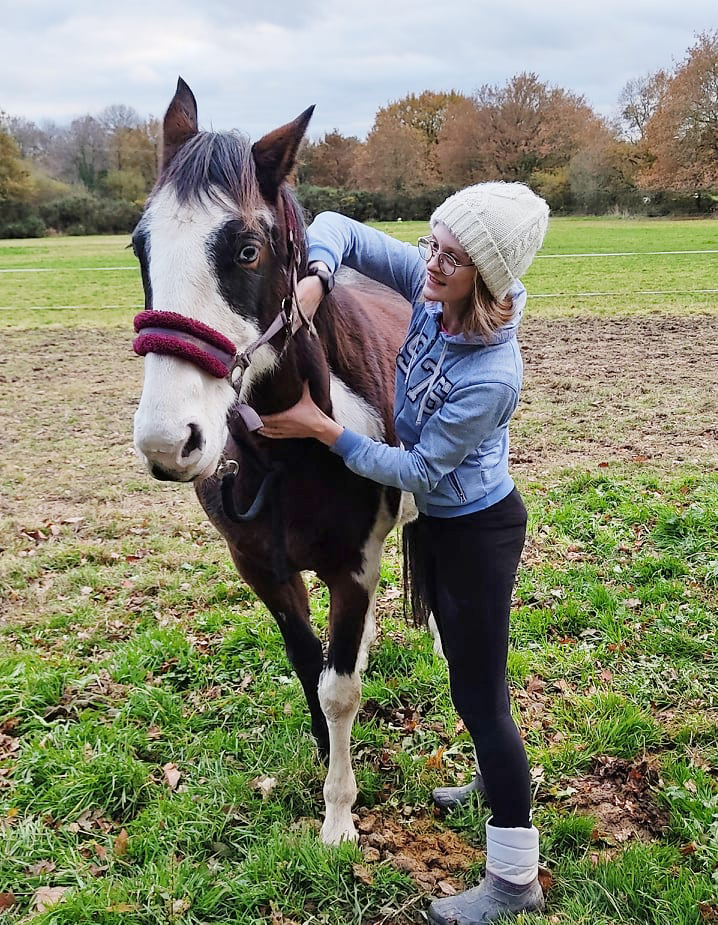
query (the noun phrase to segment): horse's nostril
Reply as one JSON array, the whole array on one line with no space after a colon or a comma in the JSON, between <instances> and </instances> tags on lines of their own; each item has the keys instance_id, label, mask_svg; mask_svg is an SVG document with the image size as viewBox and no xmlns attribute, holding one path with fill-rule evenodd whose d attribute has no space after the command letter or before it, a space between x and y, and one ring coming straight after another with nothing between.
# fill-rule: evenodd
<instances>
[{"instance_id":1,"label":"horse's nostril","mask_svg":"<svg viewBox=\"0 0 718 925\"><path fill-rule=\"evenodd\" d=\"M201 431L198 425L191 423L189 425L190 432L190 436L184 446L181 454L183 458L187 457L195 450L201 450L204 445L204 439Z\"/></svg>"}]
</instances>

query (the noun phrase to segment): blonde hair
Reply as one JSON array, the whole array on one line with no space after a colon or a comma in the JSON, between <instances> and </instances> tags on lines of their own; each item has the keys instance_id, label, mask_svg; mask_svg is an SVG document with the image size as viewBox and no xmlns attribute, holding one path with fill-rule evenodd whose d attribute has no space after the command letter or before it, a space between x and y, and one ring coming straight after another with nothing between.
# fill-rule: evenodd
<instances>
[{"instance_id":1,"label":"blonde hair","mask_svg":"<svg viewBox=\"0 0 718 925\"><path fill-rule=\"evenodd\" d=\"M470 303L462 319L462 329L464 333L472 335L480 335L489 343L497 331L511 320L514 310L512 297L508 294L499 300L494 297L487 287L478 270L475 270L473 292L470 298Z\"/></svg>"}]
</instances>

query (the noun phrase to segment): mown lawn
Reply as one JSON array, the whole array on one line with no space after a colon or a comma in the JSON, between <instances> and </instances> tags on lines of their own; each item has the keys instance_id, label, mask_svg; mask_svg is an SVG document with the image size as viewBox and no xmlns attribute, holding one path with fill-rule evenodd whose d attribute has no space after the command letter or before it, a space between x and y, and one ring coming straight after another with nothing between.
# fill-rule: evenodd
<instances>
[{"instance_id":1,"label":"mown lawn","mask_svg":"<svg viewBox=\"0 0 718 925\"><path fill-rule=\"evenodd\" d=\"M480 803L441 818L428 805L432 786L471 774L471 746L450 704L444 665L434 656L429 638L402 623L397 537L389 542L378 603L382 630L365 677L364 703L353 735L361 843L327 850L316 838L324 770L315 755L303 699L269 614L240 582L218 537L204 520L190 488L152 482L131 453L131 417L141 386L141 362L130 354L130 321L141 295L124 238L0 242L0 269L50 268L57 272L0 274L0 384L0 827L0 922L75 923L419 923L430 896L473 883L482 870L485 809ZM516 589L509 677L532 768L547 899L546 915L524 918L534 923L689 925L718 920L718 663L715 657L718 603L718 313L715 295L665 297L658 307L630 289L648 272L660 290L703 288L716 255L650 255L627 270L629 258L547 258L551 254L715 249L718 223L559 220L526 283L534 293L586 292L596 285L627 296L531 301L523 333L527 386L514 429L513 468L530 510L530 534ZM325 628L326 594L309 575L316 626ZM403 222L396 232L411 239L423 231Z\"/></svg>"}]
</instances>

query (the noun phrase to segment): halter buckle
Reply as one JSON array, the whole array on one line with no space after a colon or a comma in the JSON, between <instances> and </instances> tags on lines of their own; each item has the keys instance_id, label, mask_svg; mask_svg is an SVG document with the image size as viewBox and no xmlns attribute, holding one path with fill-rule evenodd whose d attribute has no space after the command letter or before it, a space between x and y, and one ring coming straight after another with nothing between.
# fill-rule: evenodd
<instances>
[{"instance_id":1,"label":"halter buckle","mask_svg":"<svg viewBox=\"0 0 718 925\"><path fill-rule=\"evenodd\" d=\"M216 469L215 475L220 478L222 478L226 475L237 475L239 472L239 464L237 460L233 459L226 459L222 458Z\"/></svg>"}]
</instances>

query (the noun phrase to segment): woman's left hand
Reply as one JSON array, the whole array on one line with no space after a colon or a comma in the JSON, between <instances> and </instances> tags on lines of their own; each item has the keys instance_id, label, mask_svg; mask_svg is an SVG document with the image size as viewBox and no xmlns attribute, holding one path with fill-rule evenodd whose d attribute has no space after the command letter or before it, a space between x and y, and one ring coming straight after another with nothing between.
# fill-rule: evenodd
<instances>
[{"instance_id":1,"label":"woman's left hand","mask_svg":"<svg viewBox=\"0 0 718 925\"><path fill-rule=\"evenodd\" d=\"M343 427L319 409L311 397L308 382L305 382L299 402L286 411L263 416L263 425L259 432L262 436L270 438L314 438L328 446L333 446L343 431Z\"/></svg>"}]
</instances>

